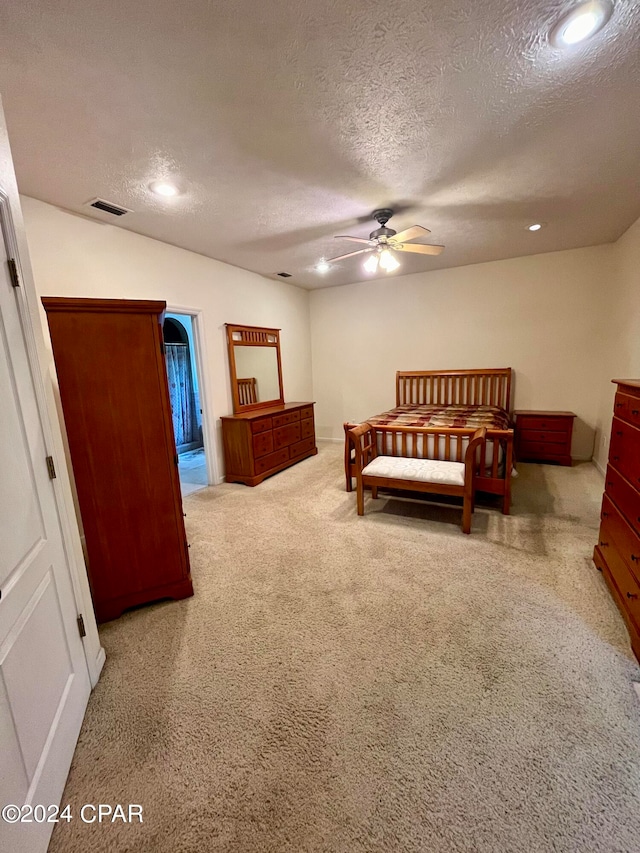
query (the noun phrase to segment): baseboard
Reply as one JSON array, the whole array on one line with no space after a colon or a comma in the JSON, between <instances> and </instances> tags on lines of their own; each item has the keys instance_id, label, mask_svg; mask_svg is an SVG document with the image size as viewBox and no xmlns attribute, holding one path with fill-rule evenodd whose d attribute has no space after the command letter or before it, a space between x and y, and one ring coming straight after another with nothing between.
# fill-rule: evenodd
<instances>
[{"instance_id":1,"label":"baseboard","mask_svg":"<svg viewBox=\"0 0 640 853\"><path fill-rule=\"evenodd\" d=\"M343 444L344 442L344 437L340 438L328 437L322 437L316 436L316 442L334 443L338 443Z\"/></svg>"},{"instance_id":2,"label":"baseboard","mask_svg":"<svg viewBox=\"0 0 640 853\"><path fill-rule=\"evenodd\" d=\"M592 460L591 460L594 466L603 477L607 476L606 475L606 471L598 462L594 457Z\"/></svg>"}]
</instances>

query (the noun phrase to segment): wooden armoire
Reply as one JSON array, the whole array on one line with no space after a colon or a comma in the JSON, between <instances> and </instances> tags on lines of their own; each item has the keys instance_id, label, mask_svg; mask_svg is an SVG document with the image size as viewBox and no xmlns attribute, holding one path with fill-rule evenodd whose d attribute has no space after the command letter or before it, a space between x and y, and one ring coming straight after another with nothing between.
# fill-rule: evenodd
<instances>
[{"instance_id":1,"label":"wooden armoire","mask_svg":"<svg viewBox=\"0 0 640 853\"><path fill-rule=\"evenodd\" d=\"M177 464L163 344L162 323L166 303L159 301L59 298L42 298L48 321L88 561L88 573L98 622L113 619L129 607L164 598L182 599L193 594Z\"/></svg>"}]
</instances>

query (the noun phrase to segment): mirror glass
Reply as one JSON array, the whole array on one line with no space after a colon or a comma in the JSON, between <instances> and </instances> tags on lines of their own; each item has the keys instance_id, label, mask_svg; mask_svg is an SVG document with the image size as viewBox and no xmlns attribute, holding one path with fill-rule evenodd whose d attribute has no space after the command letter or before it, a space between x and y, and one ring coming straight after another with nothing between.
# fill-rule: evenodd
<instances>
[{"instance_id":1,"label":"mirror glass","mask_svg":"<svg viewBox=\"0 0 640 853\"><path fill-rule=\"evenodd\" d=\"M241 405L278 400L280 396L280 390L278 370L277 348L268 346L245 346L234 346L235 364L239 399Z\"/></svg>"}]
</instances>

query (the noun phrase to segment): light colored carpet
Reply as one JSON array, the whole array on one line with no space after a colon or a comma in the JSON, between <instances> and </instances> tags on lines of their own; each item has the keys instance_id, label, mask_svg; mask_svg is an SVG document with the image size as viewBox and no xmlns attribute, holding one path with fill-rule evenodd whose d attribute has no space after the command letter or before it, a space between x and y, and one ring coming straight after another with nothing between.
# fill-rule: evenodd
<instances>
[{"instance_id":1,"label":"light colored carpet","mask_svg":"<svg viewBox=\"0 0 640 853\"><path fill-rule=\"evenodd\" d=\"M143 826L59 824L50 849L55 853L237 851L241 853L394 853L474 851L638 851L640 843L640 704L633 685L640 672L630 653L625 628L590 557L596 539L602 479L589 463L571 468L521 465L512 517L479 508L470 537L460 533L458 510L395 500L367 501L367 516L355 516L355 495L344 493L339 445L324 445L318 455L252 489L235 484L205 489L185 499L196 597L188 601L145 607L103 627L102 636L108 655L104 674L91 700L63 801L76 809L85 802L140 803L145 808Z\"/></svg>"}]
</instances>

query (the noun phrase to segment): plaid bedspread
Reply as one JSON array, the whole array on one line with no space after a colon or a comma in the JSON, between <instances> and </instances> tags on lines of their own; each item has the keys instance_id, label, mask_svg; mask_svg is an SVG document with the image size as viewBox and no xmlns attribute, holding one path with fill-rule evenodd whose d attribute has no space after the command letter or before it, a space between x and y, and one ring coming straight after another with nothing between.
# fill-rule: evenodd
<instances>
[{"instance_id":1,"label":"plaid bedspread","mask_svg":"<svg viewBox=\"0 0 640 853\"><path fill-rule=\"evenodd\" d=\"M500 408L488 406L471 406L451 405L447 406L427 405L405 405L393 409L376 416L367 418L368 422L375 426L398 426L477 428L483 426L489 429L511 429L511 424L508 414Z\"/></svg>"}]
</instances>

